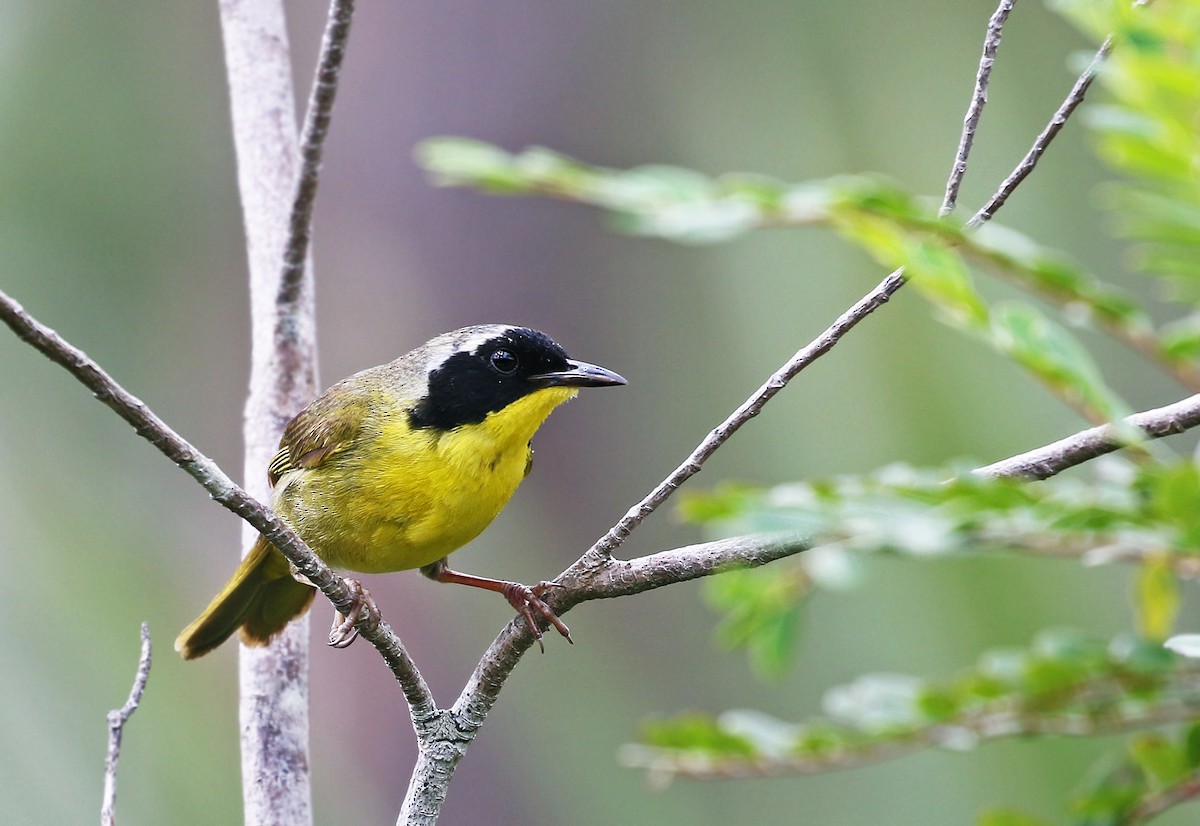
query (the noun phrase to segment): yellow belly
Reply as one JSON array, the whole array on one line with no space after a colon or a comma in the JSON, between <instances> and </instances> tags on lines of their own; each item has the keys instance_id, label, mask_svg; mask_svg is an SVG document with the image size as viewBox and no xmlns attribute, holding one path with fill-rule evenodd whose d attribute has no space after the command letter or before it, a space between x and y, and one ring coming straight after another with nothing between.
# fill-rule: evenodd
<instances>
[{"instance_id":1,"label":"yellow belly","mask_svg":"<svg viewBox=\"0 0 1200 826\"><path fill-rule=\"evenodd\" d=\"M367 422L353 445L315 468L292 470L281 479L276 489L275 508L331 567L367 573L395 571L421 567L437 561L477 536L504 507L524 477L529 459L529 439L554 407L574 394L572 390L555 388L540 391L516 402L478 424L446 432L408 429L401 414Z\"/></svg>"}]
</instances>

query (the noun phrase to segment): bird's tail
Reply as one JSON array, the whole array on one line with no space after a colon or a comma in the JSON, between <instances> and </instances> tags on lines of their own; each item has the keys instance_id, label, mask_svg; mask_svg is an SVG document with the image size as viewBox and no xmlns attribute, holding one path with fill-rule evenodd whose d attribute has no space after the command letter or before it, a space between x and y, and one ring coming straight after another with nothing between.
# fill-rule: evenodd
<instances>
[{"instance_id":1,"label":"bird's tail","mask_svg":"<svg viewBox=\"0 0 1200 826\"><path fill-rule=\"evenodd\" d=\"M292 619L303 613L313 601L316 589L293 578L286 559L276 549L260 536L228 582L201 615L181 632L175 642L175 648L186 660L199 657L216 648L240 628L243 644L254 646L264 645Z\"/></svg>"}]
</instances>

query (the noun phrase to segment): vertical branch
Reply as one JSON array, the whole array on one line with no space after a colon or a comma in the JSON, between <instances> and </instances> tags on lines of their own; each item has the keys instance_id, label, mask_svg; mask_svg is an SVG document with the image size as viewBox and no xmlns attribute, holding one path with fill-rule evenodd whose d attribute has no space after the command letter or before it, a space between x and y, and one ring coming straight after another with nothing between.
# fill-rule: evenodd
<instances>
[{"instance_id":1,"label":"vertical branch","mask_svg":"<svg viewBox=\"0 0 1200 826\"><path fill-rule=\"evenodd\" d=\"M129 696L122 708L111 710L108 715L108 725L109 731L101 817L101 826L115 826L116 777L124 726L137 708L144 693L151 664L151 639L147 623L141 625L141 642L139 662Z\"/></svg>"},{"instance_id":2,"label":"vertical branch","mask_svg":"<svg viewBox=\"0 0 1200 826\"><path fill-rule=\"evenodd\" d=\"M299 152L287 33L281 0L221 0L219 5L229 84L240 193L248 249L252 323L251 378L244 423L246 487L256 499L269 500L265 471L284 424L316 392L315 337L311 274L306 255L296 301L290 302L286 319L277 316L276 302L281 276L280 262L299 173ZM312 823L308 744L308 620L293 622L270 647L240 650L240 705L244 814L246 824L305 824ZM243 549L252 545L256 533L247 526L243 531Z\"/></svg>"},{"instance_id":3,"label":"vertical branch","mask_svg":"<svg viewBox=\"0 0 1200 826\"><path fill-rule=\"evenodd\" d=\"M354 0L332 0L319 59L307 107L300 143L301 168L297 176L288 225L288 237L282 255L282 269L276 303L282 308L297 302L304 294L304 277L310 244L312 220L324 143L329 127L354 9ZM286 331L281 327L276 330L277 339L286 336ZM287 319L280 312L280 325Z\"/></svg>"},{"instance_id":4,"label":"vertical branch","mask_svg":"<svg viewBox=\"0 0 1200 826\"><path fill-rule=\"evenodd\" d=\"M1017 0L1001 0L1000 4L989 21L972 97L964 121L959 144L940 210L941 215L947 215L954 210L962 180L966 172L968 159L983 109L987 101L987 93L991 72L1001 39L1003 27Z\"/></svg>"},{"instance_id":5,"label":"vertical branch","mask_svg":"<svg viewBox=\"0 0 1200 826\"><path fill-rule=\"evenodd\" d=\"M230 86L239 181L249 253L252 324L251 387L245 410L245 477L251 494L265 501L269 494L265 472L284 426L317 392L315 317L310 242L312 216L323 145L327 134L354 7L353 0L332 0L305 120L302 142L297 139L288 39L280 0L222 0L220 8ZM308 615L292 624L267 648L240 648L240 669L243 789L246 823L308 824L312 821L308 750ZM248 551L257 535L248 525L243 532L243 545Z\"/></svg>"}]
</instances>

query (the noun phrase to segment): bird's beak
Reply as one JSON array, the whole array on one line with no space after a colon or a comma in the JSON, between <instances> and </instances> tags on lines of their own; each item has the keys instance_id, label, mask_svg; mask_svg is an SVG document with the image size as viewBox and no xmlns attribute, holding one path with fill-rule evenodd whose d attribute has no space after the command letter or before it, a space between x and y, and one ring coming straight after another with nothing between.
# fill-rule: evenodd
<instances>
[{"instance_id":1,"label":"bird's beak","mask_svg":"<svg viewBox=\"0 0 1200 826\"><path fill-rule=\"evenodd\" d=\"M624 385L628 382L620 375L603 367L580 361L568 359L568 370L532 375L529 380L544 387L562 386L569 387L599 387Z\"/></svg>"}]
</instances>

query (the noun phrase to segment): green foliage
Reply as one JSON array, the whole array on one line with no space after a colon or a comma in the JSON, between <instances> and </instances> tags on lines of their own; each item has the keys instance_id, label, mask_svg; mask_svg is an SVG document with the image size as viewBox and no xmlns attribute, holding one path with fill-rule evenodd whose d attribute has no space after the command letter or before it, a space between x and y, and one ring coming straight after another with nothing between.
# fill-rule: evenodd
<instances>
[{"instance_id":1,"label":"green foliage","mask_svg":"<svg viewBox=\"0 0 1200 826\"><path fill-rule=\"evenodd\" d=\"M1181 326L1170 344L1160 342L1145 310L1124 292L1102 283L1063 256L1011 231L992 226L975 237L937 214L936 203L916 198L887 179L870 176L844 176L795 184L743 174L713 178L679 167L649 166L620 171L591 165L539 147L513 155L489 144L457 138L438 138L421 143L416 158L444 185L473 186L495 194L548 196L591 204L609 210L619 230L686 243L709 243L729 240L759 227L828 225L890 269L903 268L916 289L937 308L939 317L1009 357L1093 420L1114 420L1130 411L1109 387L1089 352L1068 330L1033 305L1010 303L991 309L974 284L967 258L1067 308L1073 321L1093 319L1170 368L1200 353L1200 336Z\"/></svg>"},{"instance_id":2,"label":"green foliage","mask_svg":"<svg viewBox=\"0 0 1200 826\"><path fill-rule=\"evenodd\" d=\"M1179 575L1195 576L1200 564L1197 524L1200 496L1200 469L1192 462L1137 466L1114 458L1101 463L1094 479L1055 478L1034 484L949 470L925 470L895 464L871 475L812 480L756 490L741 484L686 496L681 514L720 535L788 529L806 532L816 547L791 562L760 571L727 573L712 580L707 590L713 606L724 613L720 641L747 649L760 673L775 674L792 659L787 647L799 634L786 630L814 589L844 590L855 586L864 574L862 555L876 552L923 558L994 550L1074 557L1093 565L1125 561L1137 564L1133 586L1134 624L1144 638L1161 642L1172 630L1180 604Z\"/></svg>"},{"instance_id":3,"label":"green foliage","mask_svg":"<svg viewBox=\"0 0 1200 826\"><path fill-rule=\"evenodd\" d=\"M706 592L712 606L725 615L717 630L717 640L727 648L744 648L757 674L765 678L779 677L791 663L796 639L800 633L800 620L805 596L809 590L809 581L802 568L792 566L778 572L763 570L735 570L713 579Z\"/></svg>"},{"instance_id":4,"label":"green foliage","mask_svg":"<svg viewBox=\"0 0 1200 826\"><path fill-rule=\"evenodd\" d=\"M1155 815L1162 803L1178 792L1183 792L1179 799L1187 799L1189 790L1200 781L1200 766L1196 761L1195 744L1200 732L1194 723L1170 734L1151 733L1134 736L1128 741L1124 752L1114 764L1097 773L1076 795L1069 806L1079 826L1145 822Z\"/></svg>"},{"instance_id":5,"label":"green foliage","mask_svg":"<svg viewBox=\"0 0 1200 826\"><path fill-rule=\"evenodd\" d=\"M631 762L688 775L774 773L782 770L812 772L928 746L966 751L987 740L1018 735L1086 735L1120 730L1132 724L1173 720L1172 709L1200 702L1200 666L1163 652L1161 647L1127 635L1106 641L1071 628L1042 631L1028 648L985 652L974 666L947 680L930 680L902 674L867 674L827 692L822 703L825 716L797 724L782 722L756 712L731 712L715 717L691 713L678 718L656 720L645 728L640 746L627 754ZM1174 785L1196 769L1199 734L1190 729L1176 741L1161 737L1133 738L1129 752L1150 792Z\"/></svg>"},{"instance_id":6,"label":"green foliage","mask_svg":"<svg viewBox=\"0 0 1200 826\"><path fill-rule=\"evenodd\" d=\"M1050 822L1029 815L1015 810L1004 809L988 810L981 814L977 821L978 826L1050 826Z\"/></svg>"},{"instance_id":7,"label":"green foliage","mask_svg":"<svg viewBox=\"0 0 1200 826\"><path fill-rule=\"evenodd\" d=\"M1196 531L1197 509L1188 491L1200 482L1200 472L1193 462L1137 465L1111 457L1099 463L1091 479L1058 477L1035 483L985 476L954 468L924 469L896 464L867 475L808 480L756 490L744 485L688 494L680 510L684 518L707 525L714 533L727 534L743 529L806 529L816 542L835 542L849 551L925 556L1003 548L1085 557L1095 563L1117 560L1149 560L1160 553L1173 562L1200 554Z\"/></svg>"},{"instance_id":8,"label":"green foliage","mask_svg":"<svg viewBox=\"0 0 1200 826\"><path fill-rule=\"evenodd\" d=\"M1137 243L1136 264L1145 272L1169 280L1178 298L1194 303L1200 294L1200 192L1195 185L1196 159L1200 154L1200 134L1196 127L1200 104L1200 4L1193 2L1152 3L1135 8L1130 4L1059 0L1062 11L1088 33L1098 38L1112 32L1114 49L1100 76L1108 95L1107 105L1090 110L1088 120L1098 139L1099 156L1126 177L1108 190L1108 203L1125 236Z\"/></svg>"}]
</instances>

